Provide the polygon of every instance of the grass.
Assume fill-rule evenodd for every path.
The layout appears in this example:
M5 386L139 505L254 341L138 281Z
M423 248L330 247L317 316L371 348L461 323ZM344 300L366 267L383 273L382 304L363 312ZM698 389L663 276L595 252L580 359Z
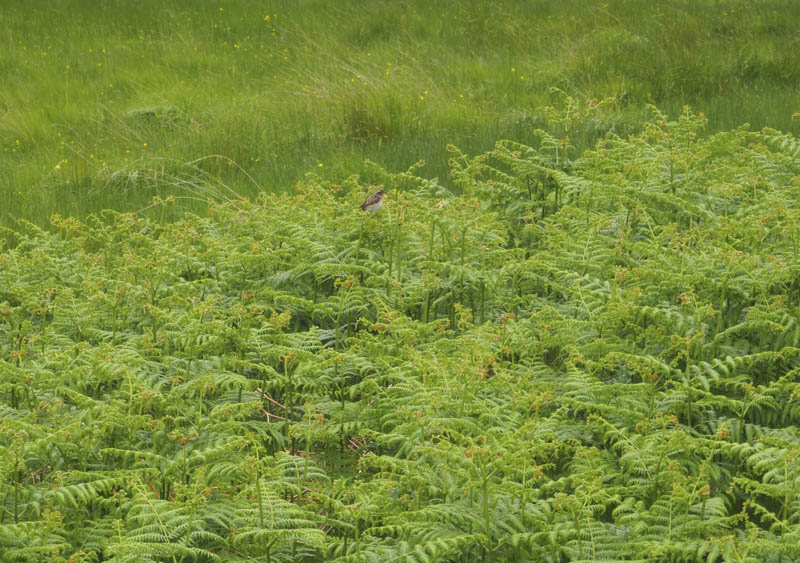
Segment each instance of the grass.
M530 143L544 122L537 108L555 103L550 87L557 87L580 100L613 97L615 102L573 138L578 153L608 129L627 135L642 122L646 104L653 103L674 116L686 103L708 116L710 133L745 124L797 133L799 69L794 56L800 46L800 5L790 0L710 2L679 1L652 3L628 0L605 3L584 0L488 3L472 0L373 2L274 1L266 3L224 1L171 5L145 0L138 2L36 2L6 5L0 13L0 70L6 78L0 86L0 207L5 208L0 224L13 224L12 216L47 225L51 213L82 216L106 208L134 210L148 206L154 195L176 194L205 200L206 194L186 191L186 180L201 192L212 176L240 194L290 190L309 170L337 182L354 173L366 174L365 158L396 171L425 159L425 175L448 183L446 144L453 143L469 154L484 152L502 138ZM202 207L204 202L185 201L190 209ZM194 168L183 165L203 158Z

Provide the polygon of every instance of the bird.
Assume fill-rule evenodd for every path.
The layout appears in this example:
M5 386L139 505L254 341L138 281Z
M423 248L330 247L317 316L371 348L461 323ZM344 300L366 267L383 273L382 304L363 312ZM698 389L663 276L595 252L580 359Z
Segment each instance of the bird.
M368 197L367 197L360 207L363 211L374 212L378 211L383 205L386 192L382 188Z

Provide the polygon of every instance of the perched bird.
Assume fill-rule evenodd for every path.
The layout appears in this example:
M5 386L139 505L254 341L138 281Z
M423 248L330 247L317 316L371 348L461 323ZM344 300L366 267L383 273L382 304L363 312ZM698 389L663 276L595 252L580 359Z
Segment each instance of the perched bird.
M360 206L363 211L374 212L378 211L383 205L386 192L382 188L367 198L365 200Z

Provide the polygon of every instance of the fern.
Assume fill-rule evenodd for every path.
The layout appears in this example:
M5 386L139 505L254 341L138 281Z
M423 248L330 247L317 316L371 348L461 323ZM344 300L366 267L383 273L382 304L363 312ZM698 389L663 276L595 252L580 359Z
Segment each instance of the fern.
M51 231L21 224L16 246L4 247L0 255L0 548L4 562L55 559L129 561L363 561L798 560L798 422L800 415L798 289L797 166L792 139L776 132L738 130L705 136L703 119L687 110L674 120L656 110L635 136L604 135L592 151L575 155L574 139L605 110L554 90L558 105L541 111L544 121L531 147L507 140L474 157L450 146L452 178L460 196L411 169L394 174L368 162L367 173L393 196L379 214L367 217L352 207L370 188L356 175L335 184L309 174L293 196L263 194L255 201L222 202L210 214L157 223L136 215L107 213L85 221L54 217Z

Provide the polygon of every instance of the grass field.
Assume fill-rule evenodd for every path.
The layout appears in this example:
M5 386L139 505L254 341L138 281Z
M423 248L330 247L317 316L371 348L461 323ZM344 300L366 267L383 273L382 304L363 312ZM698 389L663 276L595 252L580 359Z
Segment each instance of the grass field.
M556 103L549 89L556 86L577 100L615 99L571 132L576 155L605 131L632 132L643 120L645 104L652 103L675 116L685 103L709 117L709 131L730 129L746 122L756 129L767 126L790 132L799 130L791 115L798 110L800 4L792 0L711 2L689 0L664 2L571 0L563 2L402 1L394 2L308 1L162 3L145 1L5 3L0 11L0 147L0 224L13 225L12 215L46 225L52 212L82 217L107 207L131 211L147 206L155 194L207 198L206 185L220 181L238 193L293 191L295 182L309 171L339 182L353 173L365 173L365 158L398 172L423 159L425 175L449 185L446 146L450 142L472 155L490 149L499 138L532 143L535 128L547 123L538 108Z

